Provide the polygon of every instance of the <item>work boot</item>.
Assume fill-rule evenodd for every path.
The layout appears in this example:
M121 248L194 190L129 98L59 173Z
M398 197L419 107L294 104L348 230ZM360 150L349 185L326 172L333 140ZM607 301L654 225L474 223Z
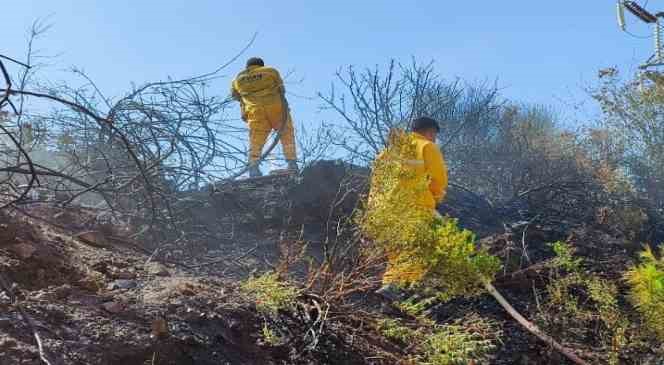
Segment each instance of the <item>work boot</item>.
M287 166L288 170L291 170L297 172L298 170L298 166L296 160L287 160Z
M251 178L263 176L257 164L252 164L249 168L248 173L249 171L249 177Z

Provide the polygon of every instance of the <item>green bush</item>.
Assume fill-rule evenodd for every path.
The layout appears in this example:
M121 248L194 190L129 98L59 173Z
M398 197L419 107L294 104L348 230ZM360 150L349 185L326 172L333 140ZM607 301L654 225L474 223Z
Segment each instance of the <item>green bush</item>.
M562 268L569 272L577 272L579 269L582 262L582 258L575 258L574 253L575 249L566 242L558 241L550 245L556 255L552 261L550 265L555 269Z
M664 341L664 261L663 257L657 258L648 246L640 255L642 262L631 268L625 275L626 279L630 286L630 294L631 300L643 318L646 329L655 335L659 341ZM662 249L660 254L664 254L664 249Z
M287 283L280 280L277 273L269 272L258 277L249 279L242 284L241 289L243 292L255 298L256 306L257 310L262 313L275 315L279 310L292 308L299 293L298 289Z
M422 345L422 355L418 357L418 363L422 365L464 365L472 363L476 361L486 361L487 355L496 348L494 341L491 337L496 332L492 323L480 318L476 318L469 323L462 324L458 323L447 325L439 326L431 336L428 336Z
M592 333L598 335L606 352L608 363L612 365L620 364L619 356L628 343L626 332L629 324L618 304L618 290L616 285L592 274L587 273L582 270L583 259L574 256L574 248L567 243L558 241L550 245L557 255L548 263L551 270L550 281L546 288L547 298L539 307L540 311L539 315L549 329L556 328L560 331L562 335L585 337Z
M409 343L416 340L421 339L422 333L402 325L398 320L394 319L383 319L378 322L378 329L381 334L387 338L392 340L396 340L405 343Z
M267 323L263 325L262 331L262 335L263 341L267 344L271 346L276 346L280 344L282 340L275 332L275 331L270 328Z
M489 353L495 349L495 341L500 337L495 323L473 314L451 324L437 325L430 321L420 317L417 331L402 324L399 320L391 319L383 319L378 322L378 330L386 338L408 344L416 344L414 349L416 354L411 358L412 362L422 365L441 365L468 364L477 361L485 361Z

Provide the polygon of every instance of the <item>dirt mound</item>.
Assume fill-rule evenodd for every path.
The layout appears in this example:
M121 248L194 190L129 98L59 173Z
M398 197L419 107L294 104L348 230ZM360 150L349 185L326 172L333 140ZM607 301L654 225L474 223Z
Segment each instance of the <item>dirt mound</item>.
M264 177L226 182L197 191L184 192L178 208L182 209L183 229L203 250L215 250L236 242L248 233L256 233L254 239L259 240L262 233L291 227L304 228L309 238L316 241L320 232L325 230L325 225L336 222L341 218L350 217L368 191L369 170L339 161L318 161L304 169L300 175L269 175ZM503 223L496 210L480 197L459 187L450 186L445 203L440 208L441 212L459 219L461 225L472 230L481 237L503 231Z
M280 313L279 325L285 330L285 344L267 344L262 333L266 318L256 310L256 302L238 289L238 284L220 276L219 266L212 265L189 269L155 262L154 258L108 240L100 247L94 237L69 233L31 219L13 219L4 219L2 240L0 244L0 269L8 281L15 298L0 293L0 364L41 364L33 333L40 333L45 353L53 365L76 364L165 364L181 365L192 364L238 364L385 363L381 361L364 362L364 358L375 353L366 350L370 345L359 338L349 344L334 328L334 321L329 322L328 338L310 351L302 341L310 327L305 314ZM28 316L22 317L21 310Z
M123 247L100 248L41 224L25 220L4 222L5 228L0 247L0 268L13 286L13 292L41 335L46 352L55 364L141 364L154 358L156 364L228 364L271 363L269 350L257 348L256 336L260 333L259 317L251 310L251 302L241 300L233 286L220 280L204 279L158 263L149 263L148 257ZM0 355L2 364L33 364L40 363L31 330L6 294L0 297L1 316ZM164 338L153 330L154 323L161 320L167 323L168 335Z

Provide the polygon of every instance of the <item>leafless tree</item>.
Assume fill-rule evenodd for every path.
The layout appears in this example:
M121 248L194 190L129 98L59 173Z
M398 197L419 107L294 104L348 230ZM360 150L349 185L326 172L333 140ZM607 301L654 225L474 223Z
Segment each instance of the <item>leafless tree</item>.
M179 211L191 197L188 192L201 190L206 185L235 179L246 171L245 129L239 121L226 115L232 99L227 95L217 96L211 92L221 78L219 73L243 53L244 49L228 62L212 72L184 79L170 79L137 86L119 98L107 97L86 73L76 68L71 71L83 81L81 86L49 84L39 80L30 61L33 56L32 43L49 28L38 22L32 30L27 61L22 63L3 55L2 73L6 86L0 97L0 109L5 117L0 126L6 146L0 151L2 180L0 190L3 207L12 206L17 209L26 203L43 202L55 206L83 204L98 211L102 219L128 220L141 228L131 237L150 236L151 242L178 241L186 223ZM279 140L279 130L262 157L268 156ZM14 78L6 65L7 61L20 70ZM28 193L39 191L27 200Z
M396 127L406 127L414 117L429 116L441 121L440 145L449 169L452 188L464 190L486 200L494 215L514 215L515 219L532 218L541 214L562 217L573 211L585 217L600 202L587 191L599 189L592 172L579 163L588 152L586 142L580 134L564 131L559 125L556 113L546 106L526 105L501 98L497 85L489 83L469 84L456 79L446 81L436 73L433 64L420 64L414 61L406 65L391 61L385 69L376 68L361 70L351 66L336 73L337 79L329 93L319 95L325 107L339 115L343 127L330 137L346 154L347 159L367 166L384 146L390 129ZM528 217L521 216L518 211L528 211Z
M374 155L384 147L389 130L394 127L406 127L411 120L420 116L429 116L444 122L442 126L442 144L450 154L461 147L478 143L482 137L481 132L487 133L498 121L497 112L500 105L497 88L486 84L476 86L464 85L458 80L448 81L443 79L436 73L432 63L422 65L414 61L406 65L391 61L385 71L381 71L378 67L361 71L352 66L336 74L340 92L334 84L328 94L318 94L324 103L324 108L333 110L341 117L347 128L334 139L352 156L366 163L372 160Z

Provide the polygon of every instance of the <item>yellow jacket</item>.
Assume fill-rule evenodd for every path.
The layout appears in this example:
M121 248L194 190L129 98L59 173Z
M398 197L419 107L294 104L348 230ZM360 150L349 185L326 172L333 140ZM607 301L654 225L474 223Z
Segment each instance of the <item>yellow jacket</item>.
M418 180L423 176L429 180L429 189L423 193L420 202L423 206L433 209L444 199L448 185L448 178L447 169L443 155L437 145L416 132L411 132L410 139L416 154L415 160L407 160L403 161L406 165L411 167L415 171ZM404 181L404 187L407 188L408 183Z
M233 81L231 87L231 93L234 99L241 101L243 107L251 107L269 105L282 102L282 96L285 90L282 79L279 73L276 69L269 67L252 65L240 72Z

